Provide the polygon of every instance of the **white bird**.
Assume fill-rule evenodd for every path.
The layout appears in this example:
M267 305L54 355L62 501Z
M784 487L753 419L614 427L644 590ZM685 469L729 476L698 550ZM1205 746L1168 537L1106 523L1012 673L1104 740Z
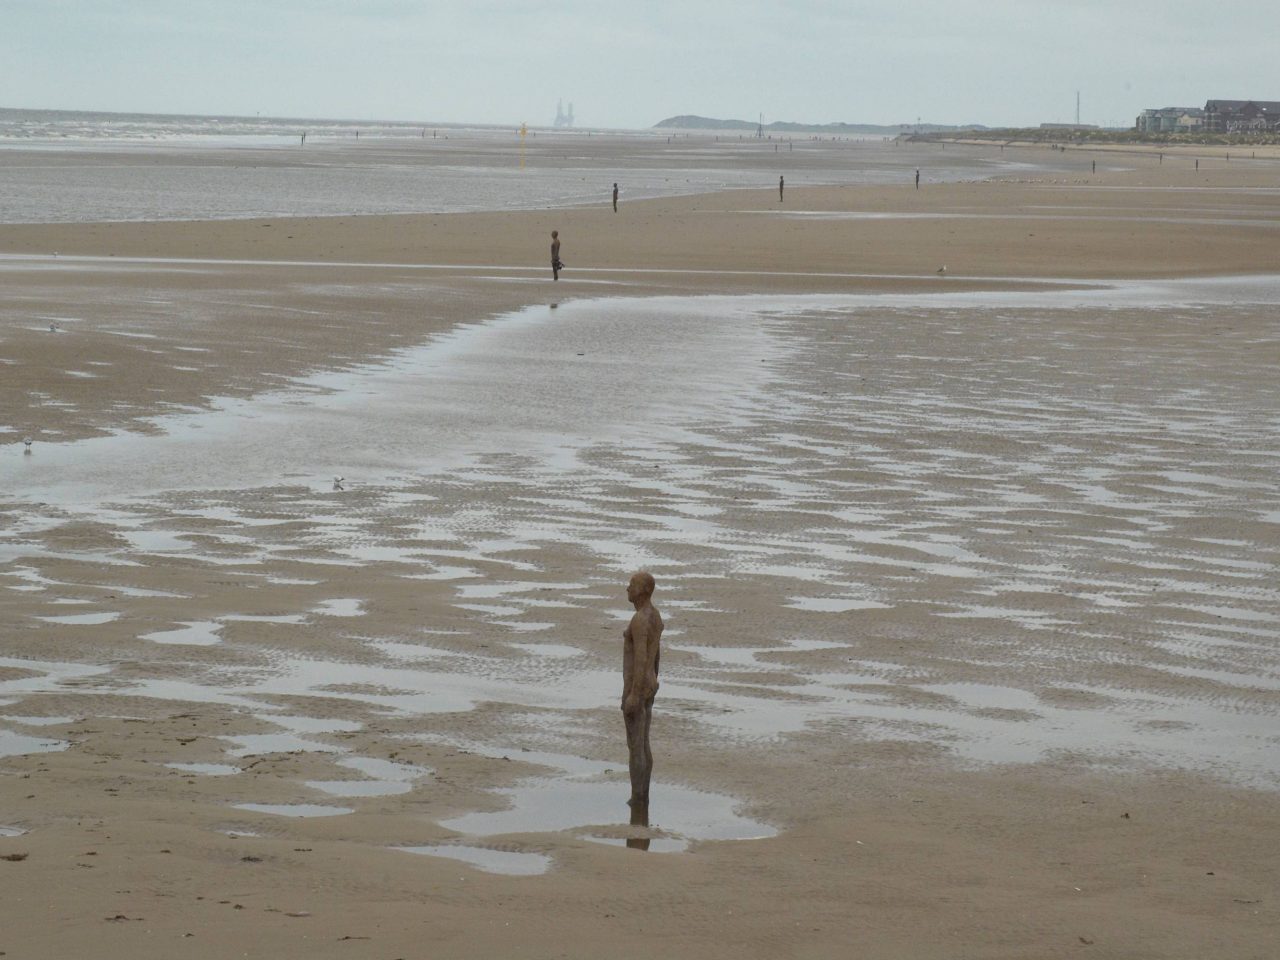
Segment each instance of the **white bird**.
M938 275L945 275L947 269L946 265L943 265L936 271Z
M24 453L29 455L32 452L31 449L33 441L31 437L27 436L29 437L24 437L23 444L24 442Z
M338 491L344 490L343 483L345 479L344 477L335 477L333 481L333 490Z

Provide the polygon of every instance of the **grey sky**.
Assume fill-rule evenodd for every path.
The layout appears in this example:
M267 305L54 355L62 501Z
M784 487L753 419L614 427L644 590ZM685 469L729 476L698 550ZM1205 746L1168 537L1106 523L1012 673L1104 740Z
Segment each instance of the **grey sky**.
M1280 60L1274 49L1274 5L1253 0L1136 2L1091 0L627 0L450 0L0 0L0 106L16 107L545 124L553 118L557 97L574 102L579 125L642 127L678 112L727 117L887 123L915 120L1021 125L1073 119L1078 88L1085 122L1128 123L1143 106L1200 105L1209 97L1280 99Z

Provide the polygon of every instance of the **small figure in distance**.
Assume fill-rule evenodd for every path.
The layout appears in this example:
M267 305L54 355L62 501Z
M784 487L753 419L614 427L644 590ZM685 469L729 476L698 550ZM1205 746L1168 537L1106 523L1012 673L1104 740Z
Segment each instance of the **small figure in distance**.
M612 202L613 212L617 213L618 209L619 188L617 182L614 181L612 191Z
M563 263L560 259L560 241L558 235L558 231L554 230L551 233L552 240L551 247L551 265L553 272L553 280L558 280L558 274L563 267Z
M780 175L778 188L779 190L779 202L783 202L784 182L784 177Z
M918 167L915 172L915 189L918 190L920 183L920 172Z
M651 601L655 586L653 575L641 570L630 578L627 588L627 598L636 610L624 632L622 709L628 742L632 808L647 806L653 762L650 746L650 730L653 703L659 686L660 639L664 626L660 613Z

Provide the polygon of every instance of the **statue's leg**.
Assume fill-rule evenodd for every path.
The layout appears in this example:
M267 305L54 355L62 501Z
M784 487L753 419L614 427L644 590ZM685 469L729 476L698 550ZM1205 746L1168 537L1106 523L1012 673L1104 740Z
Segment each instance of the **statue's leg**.
M629 756L629 769L631 784L631 801L633 805L648 802L648 772L645 765L645 753L646 713L643 709L631 714L623 714L626 727Z
M636 803L631 806L630 826L648 827L650 823L647 803ZM626 846L632 849L649 850L651 842L648 836L633 836L626 839Z

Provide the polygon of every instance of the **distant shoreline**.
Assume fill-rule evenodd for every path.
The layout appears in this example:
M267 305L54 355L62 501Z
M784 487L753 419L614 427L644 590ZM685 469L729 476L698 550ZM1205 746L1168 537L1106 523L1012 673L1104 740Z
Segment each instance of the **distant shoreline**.
M176 113L161 113L145 111L119 111L50 109L0 106L0 131L5 125L26 122L38 122L112 119L152 123L175 122L200 122L224 125L234 131L263 127L290 127L300 133L332 128L340 129L421 131L424 127L428 129L453 130L519 131L523 121L497 122L325 117L299 117L267 115ZM525 123L528 130L569 134L608 133L652 134L652 128L629 128L585 125L568 128L557 128L548 123Z
M660 121L653 126L654 130L687 130L780 133L872 134L894 136L919 132L932 133L986 130L983 125L975 124L950 125L901 123L897 124L878 124L835 122L823 124L783 121L776 121L766 124L735 119L710 118L697 115L677 115Z

